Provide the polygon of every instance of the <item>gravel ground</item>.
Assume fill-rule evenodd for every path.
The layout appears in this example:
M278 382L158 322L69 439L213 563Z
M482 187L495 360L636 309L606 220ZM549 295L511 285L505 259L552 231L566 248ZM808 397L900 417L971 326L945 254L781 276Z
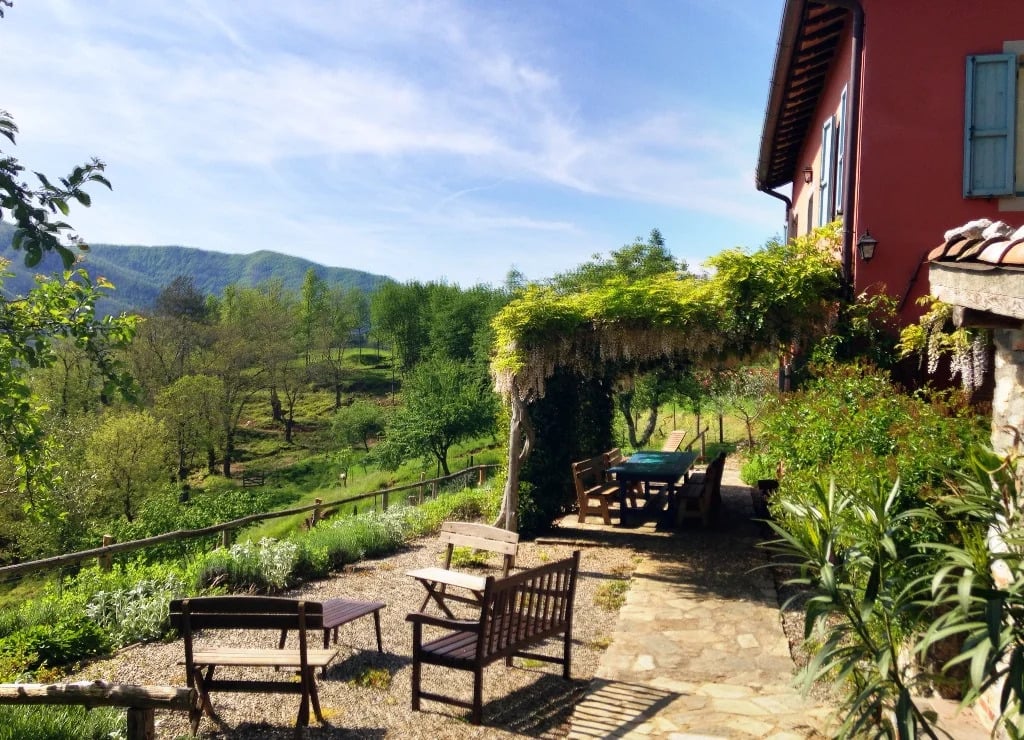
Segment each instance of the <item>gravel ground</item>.
M321 728L313 722L304 735L309 738L505 738L513 736L564 737L574 706L585 692L616 623L617 612L594 603L602 586L617 578L628 578L638 562L637 550L651 545L624 535L602 543L600 530L578 541L579 530L564 540L551 539L520 543L517 567L529 567L570 556L573 549L582 549L574 616L571 682L562 681L559 665L517 659L512 669L499 661L489 666L484 673L484 726L470 726L465 709L424 700L421 713L410 709L411 627L405 620L406 613L419 609L425 593L421 584L404 574L411 569L438 564L444 548L434 537L420 540L394 556L362 562L329 579L308 584L286 595L322 600L336 597L387 602L381 614L384 653L376 651L372 617L363 617L340 628L340 654L319 683L320 702L329 726ZM291 694L214 694L212 698L219 722L204 715L199 732L202 738L292 738L299 697ZM110 659L93 663L68 680L102 679L125 684L184 685L182 641L129 647ZM423 683L471 700L471 673L424 665ZM157 711L157 737L172 738L189 735L186 713ZM217 644L275 646L275 635L237 631L217 635ZM364 685L370 679L384 678L385 688ZM490 565L500 569L500 556L494 556ZM557 640L544 649L557 654Z

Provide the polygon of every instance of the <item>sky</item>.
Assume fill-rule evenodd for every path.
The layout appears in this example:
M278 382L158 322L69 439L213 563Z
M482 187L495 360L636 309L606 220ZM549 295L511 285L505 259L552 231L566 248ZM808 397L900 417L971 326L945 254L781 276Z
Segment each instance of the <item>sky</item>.
M20 130L14 148L2 141L2 151L53 178L96 156L105 162L113 191L94 187L92 208L73 208L69 220L86 242L140 245L178 245L231 253L269 250L404 280L501 285L512 268L531 280L542 280L660 229L670 252L696 269L707 257L732 247L757 248L783 231L784 205L755 189L754 174L783 0L376 0L175 0L16 0L0 20L0 109L10 112Z

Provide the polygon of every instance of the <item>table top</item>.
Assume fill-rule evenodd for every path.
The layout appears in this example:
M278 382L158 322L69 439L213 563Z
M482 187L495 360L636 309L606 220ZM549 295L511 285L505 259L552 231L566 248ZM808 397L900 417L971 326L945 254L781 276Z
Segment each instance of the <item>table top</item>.
M608 472L613 473L620 477L681 476L691 468L697 457L697 453L693 451L681 452L666 452L647 450L642 450L635 453L622 463L609 468Z

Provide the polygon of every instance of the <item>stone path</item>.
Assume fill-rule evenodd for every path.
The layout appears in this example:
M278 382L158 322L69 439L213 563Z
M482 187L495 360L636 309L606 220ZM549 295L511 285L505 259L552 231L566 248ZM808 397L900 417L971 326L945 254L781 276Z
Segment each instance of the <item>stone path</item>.
M705 530L695 520L680 530L663 530L653 518L626 528L600 525L595 517L580 525L574 516L563 520L559 529L580 539L616 540L616 536L643 535L644 558L635 571L611 641L587 695L575 706L568 737L574 740L602 738L663 738L667 740L710 740L756 738L791 740L831 737L837 725L832 708L804 698L794 686L796 670L782 626L776 587L763 550L756 545L767 538L762 524L754 520L750 488L740 481L738 471L727 466L723 478L723 511L715 525ZM970 711L959 711L956 703L933 699L921 703L942 718L942 729L958 740L980 740L991 737Z
M704 531L696 521L678 532L662 533L635 572L614 633L590 692L574 711L569 737L579 739L618 737L669 738L676 740L709 740L713 738L772 738L776 740L826 737L831 709L804 699L793 686L795 668L781 624L776 590L770 571L762 569L767 557L755 544L762 539L758 524L752 521L749 489L741 484L735 471L727 469L723 481L724 515L716 526ZM637 525L656 534L655 522Z

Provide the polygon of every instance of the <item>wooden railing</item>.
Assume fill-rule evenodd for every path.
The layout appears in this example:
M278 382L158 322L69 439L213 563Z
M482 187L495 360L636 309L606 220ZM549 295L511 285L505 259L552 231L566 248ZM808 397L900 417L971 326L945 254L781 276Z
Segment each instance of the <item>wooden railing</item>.
M155 709L188 710L198 702L197 690L185 687L116 685L105 681L94 681L60 684L0 684L0 704L79 705L89 708L100 706L127 707L127 740L151 740L156 736L154 723Z
M319 498L312 504L271 512L253 514L227 522L195 530L179 530L143 539L116 544L110 535L104 535L102 547L6 566L0 568L0 582L13 577L52 569L96 558L101 568L110 569L113 554L135 551L161 544L205 537L220 534L222 543L225 547L230 545L233 531L264 520L313 512L306 522L313 526L331 512L336 512L348 505L356 506L359 502L373 500L375 509L387 510L391 502L391 495L408 491L415 491L409 498L413 503L421 503L430 496L436 496L442 484L476 473L478 486L483 484L488 470L497 469L497 464L472 466L449 475L391 488L381 489L350 497L326 502Z
M704 429L686 446L687 451L692 451L695 444L699 442L699 452L698 461L704 461L707 459L706 450L706 436L709 430L709 425L705 425Z

